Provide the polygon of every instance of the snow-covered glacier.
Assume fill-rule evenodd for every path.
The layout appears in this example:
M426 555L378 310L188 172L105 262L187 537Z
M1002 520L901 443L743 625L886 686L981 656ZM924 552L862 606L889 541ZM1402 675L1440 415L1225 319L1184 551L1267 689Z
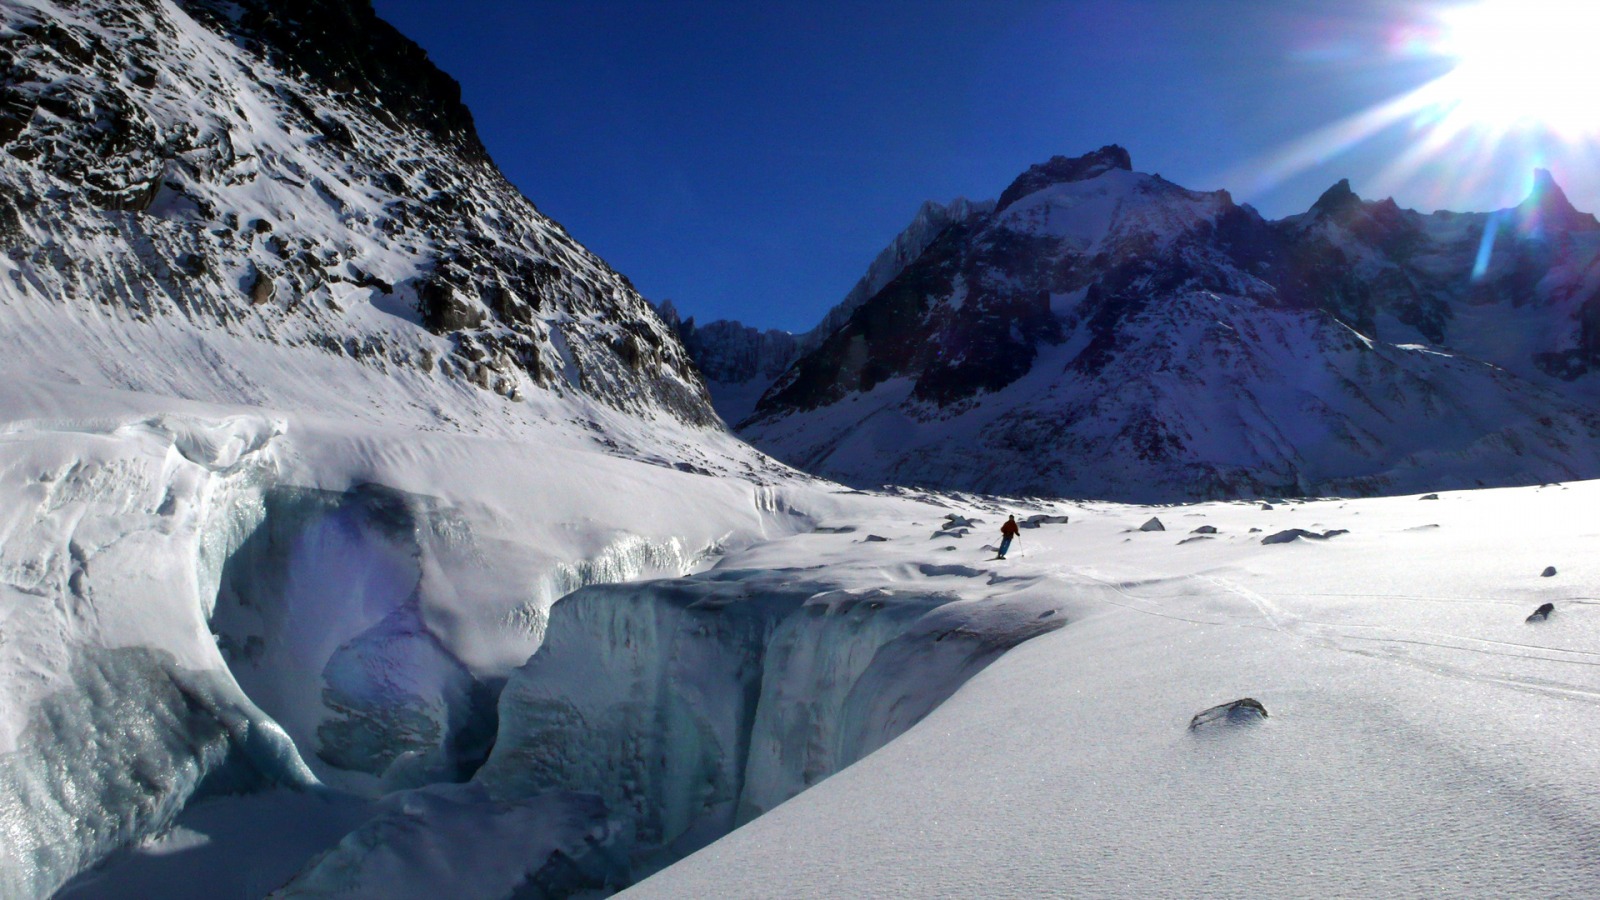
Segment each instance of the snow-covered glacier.
M275 417L171 400L163 413L130 413L162 402L131 394L101 399L77 422L50 415L15 417L0 443L0 487L9 503L2 547L5 747L0 753L7 896L44 897L117 850L163 841L197 802L270 788L370 799L364 822L282 889L291 897L349 888L416 897L452 884L466 896L497 897L533 885L618 888L704 845L859 759L909 728L1004 650L1066 621L1028 596L972 603L957 588L986 578L972 566L899 563L882 572L869 559L797 566L810 541L842 539L850 529L811 528L819 520L885 509L902 518L933 514L923 502L850 493L801 478L764 487L548 443L534 460L521 443L384 432L299 414ZM516 856L491 873L470 862L495 842L521 847L537 837L546 856ZM78 402L75 388L31 385L33 407L50 413ZM115 862L108 876L73 887L72 897L118 896Z
M0 873L0 892L9 897L43 896L111 850L161 830L198 791L241 789L269 784L310 786L316 782L284 731L254 704L228 673L207 625L222 562L260 512L248 499L262 454L282 424L246 415L211 423L174 415L112 425L106 422L14 424L0 438L0 594Z
M496 735L499 690L542 640L550 603L584 583L686 573L710 552L806 527L784 490L595 452L582 437L551 435L532 459L524 442L362 427L306 415L93 391L19 378L7 399L0 447L0 793L0 896L43 897L114 851L161 837L196 799L274 787L375 797L397 790L464 781L482 764Z

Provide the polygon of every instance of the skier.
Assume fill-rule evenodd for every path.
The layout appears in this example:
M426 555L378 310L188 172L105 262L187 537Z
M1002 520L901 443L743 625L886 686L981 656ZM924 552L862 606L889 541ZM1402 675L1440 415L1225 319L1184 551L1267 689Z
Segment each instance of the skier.
M1001 527L1002 540L997 555L996 559L1005 559L1009 547L1013 539L1019 535L1019 528L1012 514Z

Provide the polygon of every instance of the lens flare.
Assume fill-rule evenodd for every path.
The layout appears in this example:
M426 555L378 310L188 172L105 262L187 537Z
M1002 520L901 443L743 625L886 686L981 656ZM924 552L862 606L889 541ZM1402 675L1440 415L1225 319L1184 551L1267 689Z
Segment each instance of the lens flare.
M1440 43L1436 51L1459 62L1441 81L1440 90L1452 107L1448 114L1482 128L1503 131L1522 126L1544 127L1570 140L1600 133L1600 118L1596 112L1600 94L1600 57L1595 54L1595 42L1600 33L1600 4L1570 0L1494 0L1443 11Z
M1368 51L1370 65L1422 59L1440 60L1450 68L1437 78L1295 140L1218 177L1220 182L1263 193L1368 141L1391 128L1407 128L1407 150L1389 162L1366 187L1369 191L1435 194L1428 199L1443 201L1446 186L1458 194L1484 190L1501 196L1528 187L1532 172L1556 154L1574 164L1600 161L1600 16L1600 0L1478 0L1468 3L1441 4L1413 19L1391 23L1388 45ZM1504 170L1507 158L1520 161L1516 172Z

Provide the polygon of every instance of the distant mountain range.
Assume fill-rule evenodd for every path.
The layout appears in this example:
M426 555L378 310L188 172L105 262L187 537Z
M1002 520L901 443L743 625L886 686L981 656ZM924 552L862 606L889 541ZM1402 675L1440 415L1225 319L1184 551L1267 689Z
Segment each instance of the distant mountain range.
M1361 199L1341 180L1303 214L1272 222L1223 192L1196 192L1134 170L1124 148L1109 146L1078 158L1056 157L1018 176L995 203L926 207L822 327L792 343L730 323L679 329L695 359L725 359L729 335L766 352L756 367L707 369L714 397L745 397L718 408L756 447L812 472L860 485L893 483L1016 494L1095 496L1140 501L1282 494L1370 493L1600 477L1600 265L1600 221L1574 208L1546 171L1522 205L1491 213L1416 212Z

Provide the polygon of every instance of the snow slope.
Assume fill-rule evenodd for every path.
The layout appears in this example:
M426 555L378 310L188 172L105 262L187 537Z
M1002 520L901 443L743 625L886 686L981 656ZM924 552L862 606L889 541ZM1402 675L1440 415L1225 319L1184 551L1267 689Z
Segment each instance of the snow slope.
M759 817L732 812L738 830L637 885L629 896L1026 896L1063 893L1087 896L1588 896L1600 877L1588 848L1600 820L1587 737L1595 729L1600 619L1592 620L1594 482L1416 497L1141 507L1102 503L1025 504L931 495L811 494L817 528L732 547L700 576L584 590L558 603L550 645L517 673L501 704L502 744L469 784L394 795L381 815L306 870L280 896L325 896L318 884L395 896L505 896L514 886L577 872L582 884L621 886L672 858L638 842L640 823L668 824L681 852L713 836L693 811L730 816L713 802L738 746L748 747L731 777ZM550 869L540 854L510 872L476 862L461 835L479 834L477 847L562 838L518 825L553 817L592 837L589 861ZM755 657L748 642L721 639L781 608L814 609L828 639L773 640ZM1034 622L1026 641L966 672L941 655L951 639L983 641ZM1070 523L1025 527L1008 560L992 560L995 532L1004 514L1070 516ZM1188 726L1197 712L1246 696L1263 703L1267 719ZM893 609L897 597L922 598L904 623L878 631L863 606ZM549 804L572 788L605 796L609 812ZM658 753L673 776L614 777ZM574 730L566 707L597 723L619 713L619 732ZM662 630L667 620L700 604L700 625ZM1547 622L1523 621L1542 602L1556 605ZM676 632L669 653L640 642ZM832 609L858 611L826 627Z
M507 398L563 398L711 426L716 418L682 348L623 276L581 246L509 184L486 155L453 81L360 0L160 0L144 3L7 0L0 4L0 45L7 49L0 93L0 326L17 364L38 374L198 399L223 397L270 403L289 382L309 391L342 360L369 370L349 379L410 381L418 404L452 409L458 387ZM282 372L266 373L234 359L241 344L299 351L278 355Z
M830 565L857 565L871 555L885 576L911 560L942 559L973 567L944 580L970 604L1034 598L1057 609L1068 625L1008 652L910 731L858 763L625 894L630 897L935 896L1590 896L1600 879L1590 847L1600 825L1600 801L1591 788L1600 770L1587 738L1600 726L1600 613L1596 613L1593 509L1600 484L1589 483L1369 500L1141 507L1090 504L1070 509L1072 523L1025 531L1008 561L986 561L977 547L996 519L966 538L933 540L904 522L859 521L892 541L864 546L840 536L824 551ZM1196 712L1247 696L1263 703L1268 718L1187 728ZM1348 534L1264 545L1262 538L1291 529ZM1523 622L1546 600L1556 605L1548 622ZM770 544L750 552L765 560L778 555ZM1138 531L1154 515L1166 531Z

